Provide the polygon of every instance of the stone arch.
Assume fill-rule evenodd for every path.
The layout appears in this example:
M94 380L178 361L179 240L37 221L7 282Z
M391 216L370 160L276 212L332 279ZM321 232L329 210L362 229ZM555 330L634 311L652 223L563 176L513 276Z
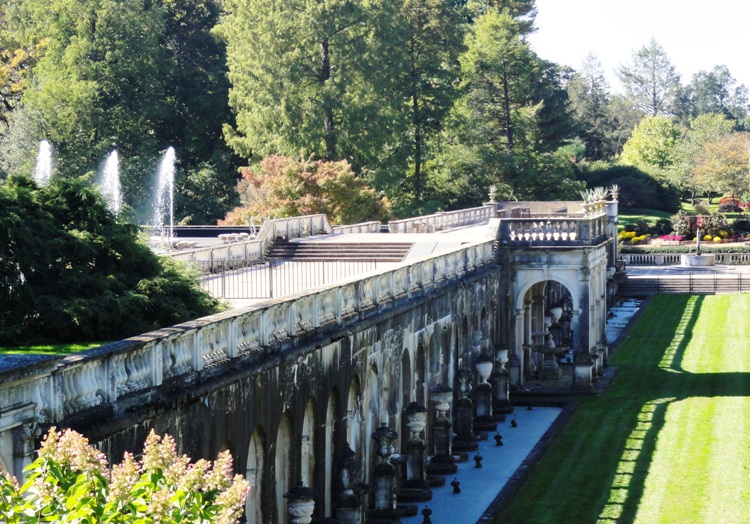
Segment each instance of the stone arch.
M338 402L338 392L335 388L330 392L326 411L324 433L325 454L324 459L324 516L328 517L332 516L332 485L334 470L333 464L334 460L336 421L339 417L337 412Z
M426 343L423 337L420 337L417 347L416 358L416 362L414 375L415 379L415 390L414 401L418 402L424 405L427 401L427 395L426 391L428 386L426 382L427 366L428 359Z
M401 409L403 414L403 409L412 401L413 389L412 384L413 380L412 373L411 356L408 348L404 348L402 352L401 363ZM399 435L406 435L405 431L406 427L406 421L402 413L400 418L401 419ZM405 442L405 439L401 438L402 444Z
M470 350L470 340L469 321L466 315L463 316L460 343L460 349L459 356L458 369L469 364L463 361L467 358Z
M454 354L453 355L452 332L452 324L446 323L441 327L439 335L440 339L440 344L441 364L439 372L431 383L433 385L442 383L444 384L451 383L452 379L452 370Z
M359 378L356 376L352 378L349 389L347 403L347 428L346 435L351 448L360 456L363 451L361 448L361 426L364 414L362 408L362 402L360 384Z
M274 477L276 513L276 520L277 524L286 524L287 520L286 509L286 501L283 495L288 492L291 486L290 477L292 472L291 463L291 454L292 434L293 428L290 413L286 412L282 416L280 421L275 444L274 465L275 479Z
M482 333L479 321L475 310L471 315L471 325L470 329L471 341L471 349L470 347L472 358L475 359L478 355L478 349L481 345Z
M262 503L264 490L263 489L265 458L265 436L261 427L257 427L254 431L251 437L248 450L248 456L246 468L246 478L250 483L251 490L246 500L245 508L246 522L249 524L264 524Z
M482 342L487 345L491 345L491 337L490 320L488 317L486 308L483 304L481 311L480 318L480 334Z
M556 282L567 288L571 295L573 309L578 309L579 305L579 298L577 295L578 285L578 281L571 279L568 275L562 276L557 275L553 277L551 275L547 278L542 277L529 279L520 286L516 291L514 299L514 307L516 310L523 309L524 305L524 300L527 293L533 286L544 282L551 281Z
M316 445L315 438L316 416L316 404L313 398L309 398L303 418L300 452L301 463L300 466L300 479L304 482L305 486L314 487L315 453Z

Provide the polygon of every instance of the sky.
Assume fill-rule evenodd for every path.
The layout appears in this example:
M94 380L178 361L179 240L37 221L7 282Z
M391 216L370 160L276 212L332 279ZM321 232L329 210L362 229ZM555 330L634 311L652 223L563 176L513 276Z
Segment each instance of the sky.
M529 37L530 45L541 58L578 69L587 54L592 53L601 61L612 91L622 91L613 70L620 64L631 62L634 51L648 44L652 37L661 45L680 76L683 84L689 83L694 72L709 71L716 65L725 65L736 80L750 88L750 48L747 36L750 25L750 2L746 0L713 0L709 2L692 0L537 0L536 33Z

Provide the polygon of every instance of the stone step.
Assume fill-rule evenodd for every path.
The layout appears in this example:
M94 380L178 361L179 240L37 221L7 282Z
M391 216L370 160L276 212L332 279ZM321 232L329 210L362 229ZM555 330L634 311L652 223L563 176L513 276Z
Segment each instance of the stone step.
M268 255L268 259L315 260L340 260L344 261L371 260L386 262L401 262L414 244L410 243L286 243L273 244Z

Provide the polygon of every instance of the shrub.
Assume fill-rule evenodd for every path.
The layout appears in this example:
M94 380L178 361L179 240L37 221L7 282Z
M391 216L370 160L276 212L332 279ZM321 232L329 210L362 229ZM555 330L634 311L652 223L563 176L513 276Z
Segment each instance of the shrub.
M707 234L703 236L702 240L705 241L711 241L713 237L711 235Z
M0 474L0 514L8 523L65 522L107 522L128 523L183 522L187 524L209 522L228 524L237 522L242 515L245 500L249 491L249 483L240 475L232 476L232 458L228 452L221 453L214 464L201 459L193 464L187 456L177 456L175 441L168 435L162 438L152 431L147 438L141 460L137 460L127 452L122 463L108 468L105 456L91 446L84 437L71 429L59 433L52 427L45 438L37 458L27 469L27 481L22 487L8 474Z
M675 212L680 209L679 193L672 185L663 185L649 174L633 166L616 165L602 168L595 164L594 168L582 174L588 188L611 186L616 183L620 188L618 199L622 208L633 207L655 209L671 212Z
M713 242L716 243L720 243L722 240L723 239L719 236L715 236L714 238L713 236Z
M750 220L743 218L737 218L732 224L732 228L737 234L742 234L750 232Z
M670 218L671 229L675 234L680 235L686 238L692 234L688 221L688 214L681 210Z
M660 218L656 220L653 230L654 229L655 234L660 235L666 235L670 234L673 230L673 228L671 220L666 218Z
M696 216L697 215L706 215L710 214L710 211L706 203L698 203L694 208Z

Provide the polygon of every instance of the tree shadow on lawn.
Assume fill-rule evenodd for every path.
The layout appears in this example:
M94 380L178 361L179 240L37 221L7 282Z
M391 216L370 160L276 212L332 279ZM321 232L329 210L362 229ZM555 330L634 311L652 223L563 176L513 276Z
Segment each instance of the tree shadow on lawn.
M636 327L632 336L644 337L644 344L631 343L624 357L632 361L619 369L627 375L628 384L622 384L622 393L634 395L632 406L624 416L633 418L635 422L626 425L631 428L624 440L612 443L611 452L619 453L620 459L616 468L609 474L610 488L608 497L598 517L598 522L633 522L645 490L645 483L653 457L659 435L665 424L667 410L672 403L695 397L738 397L750 395L750 384L746 373L694 373L685 371L682 366L685 351L690 341L705 297L684 295L677 304L673 295L668 299L658 299L650 307L657 307L660 300L669 300L670 312L683 312L671 318L666 311L657 311L651 321ZM662 332L674 332L673 340L663 337L667 347L649 346L647 331L651 322L660 322ZM623 368L633 364L633 359L642 361L627 372Z

